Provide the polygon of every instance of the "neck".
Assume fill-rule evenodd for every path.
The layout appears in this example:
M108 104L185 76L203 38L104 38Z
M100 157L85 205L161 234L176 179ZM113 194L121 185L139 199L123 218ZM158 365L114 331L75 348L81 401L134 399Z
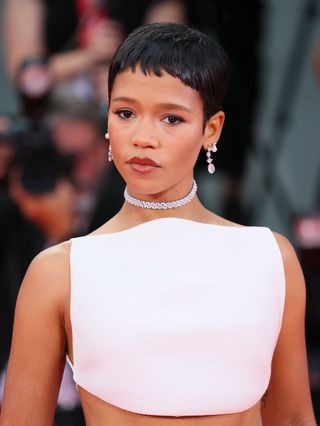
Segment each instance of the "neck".
M197 184L193 179L192 189L183 197L175 199L177 200L165 201L155 201L143 200L134 197L129 194L127 187L125 188L124 195L126 202L137 207L145 209L158 210L169 210L179 208L190 203L195 196L197 191Z
M159 210L145 209L134 206L126 202L123 205L117 216L119 219L123 219L130 222L132 225L148 221L159 218L170 217L183 218L192 220L202 216L205 211L207 211L200 201L196 195L193 200L188 204L184 206L172 209L164 210Z
M206 210L200 202L196 194L185 204L177 207L166 209L156 209L139 207L131 204L126 201L120 211L117 215L117 219L122 220L133 226L133 225L158 218L167 217L173 217L189 219L196 219L202 216ZM176 201L186 197L192 189L194 182L192 174L181 181L181 182L167 190L153 194L146 194L136 193L129 185L128 190L128 194L138 200L154 203L159 203Z

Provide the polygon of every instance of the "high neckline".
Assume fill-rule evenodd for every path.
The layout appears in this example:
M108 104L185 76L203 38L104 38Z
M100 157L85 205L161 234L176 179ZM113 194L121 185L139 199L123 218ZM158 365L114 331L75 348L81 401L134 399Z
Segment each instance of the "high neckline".
M240 226L227 225L212 223L202 222L184 218L178 217L160 217L162 218L157 218L146 221L135 225L129 228L117 231L92 234L89 234L83 237L100 237L104 236L117 235L138 231L143 228L155 225L161 223L170 222L174 222L182 224L183 223L188 224L192 226L206 226L219 229L231 229L229 230L235 229L239 230L257 228L257 226L246 226L238 225Z

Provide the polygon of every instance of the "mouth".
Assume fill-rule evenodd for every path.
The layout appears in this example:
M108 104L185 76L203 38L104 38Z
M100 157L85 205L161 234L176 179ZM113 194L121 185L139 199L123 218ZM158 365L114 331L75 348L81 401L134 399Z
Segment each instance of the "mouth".
M129 164L133 164L148 165L156 167L160 167L160 165L156 163L156 162L149 158L145 158L133 157L128 162Z
M162 167L157 163L149 158L145 158L133 157L127 162L131 167L134 171L139 172L146 173L154 171L159 168Z

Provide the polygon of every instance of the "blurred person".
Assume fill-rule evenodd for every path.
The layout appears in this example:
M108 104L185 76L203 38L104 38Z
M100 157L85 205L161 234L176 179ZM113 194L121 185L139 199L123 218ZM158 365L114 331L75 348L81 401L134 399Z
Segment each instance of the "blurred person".
M19 228L23 219L14 201L13 201L8 188L9 182L9 172L19 146L20 138L21 134L25 132L28 127L27 122L20 117L9 115L11 114L1 114L0 117L0 293L0 321L1 325L0 332L0 373L7 362L8 354L8 349L10 345L13 313L13 305L7 301L11 298L9 286L6 285L6 253L11 240L12 233L15 229ZM22 277L19 275L19 283Z
M25 68L35 68L37 63L46 61L47 73L44 68L41 72L41 81L54 84L65 82L63 88L84 97L97 96L104 106L106 102L106 69L110 60L129 28L130 30L142 23L154 22L158 20L174 21L181 22L184 18L184 2L180 0L134 0L129 3L117 0L102 2L91 0L6 0L4 9L5 47L7 68L10 76L21 90L24 86L20 80L28 80L28 86L38 86L38 81L35 76L39 71L25 73Z
M73 158L73 165L72 169L73 177L79 191L89 189L94 189L99 182L102 174L108 164L106 163L107 153L106 143L102 135L98 104L94 101L89 102L75 97L67 98L64 96L59 96L53 103L46 120L50 128L54 143L58 150L63 155L71 155Z
M155 426L181 425L224 426L258 426L281 426L286 425L315 426L310 397L304 336L305 284L294 249L286 238L264 227L249 227L231 222L206 209L197 196L197 185L194 179L194 165L201 149L206 152L205 168L211 176L215 169L214 158L225 117L222 106L230 75L230 63L222 47L198 31L181 25L165 23L143 26L133 31L122 45L111 62L109 74L108 159L113 161L126 183L123 207L113 218L89 235L67 241L43 252L32 262L22 284L15 315L15 328L7 376L0 426L32 422L45 426L51 424L66 355L72 368L88 426L122 425Z
M11 125L11 120L9 116L4 115L0 115L0 184L4 182L7 176L10 164L14 156L14 152L15 150L9 134L9 130Z
M10 301L14 305L21 280L30 261L38 252L73 235L75 231L75 215L74 204L76 192L71 177L71 163L69 158L63 158L56 150L50 141L49 136L27 133L23 136L28 140L25 145L19 147L13 163L10 168L8 179L9 196L16 204L22 216L22 220L9 230L9 236L4 254L6 258L7 277L6 281L11 293Z
M120 25L115 22L108 21L103 9L96 1L76 1L8 0L5 3L5 12L4 17L7 65L10 76L14 79L23 61L29 58L44 56L49 58L48 66L52 77L54 81L60 81L81 73L87 70L96 63L109 60L120 43L122 36ZM19 31L14 30L19 26Z
M15 150L13 142L10 135L11 119L8 115L1 115L0 118L0 284L0 290L1 294L0 301L0 321L1 325L0 336L0 373L7 362L8 353L7 349L10 345L11 335L10 331L13 312L8 306L9 293L7 287L3 285L3 278L2 274L5 257L5 252L9 236L9 230L16 224L18 216L18 212L8 193L8 183L7 179L10 166Z
M42 119L44 110L53 87L58 83L65 82L64 87L85 97L95 96L94 75L99 69L99 64L106 64L116 49L122 38L120 25L106 18L102 7L97 5L95 1L78 1L6 0L4 10L4 24L6 60L8 72L15 84L21 97L23 110L30 116ZM18 25L20 31L15 31Z
M43 151L39 153L33 153L23 160L23 164L15 163L10 174L10 183L9 187L11 196L18 206L24 217L29 221L37 225L37 226L45 238L45 245L51 245L63 240L74 233L75 214L74 211L75 188L72 182L64 176L64 171L60 170L61 165L54 162L54 157L55 153L53 149L45 146L45 153L42 146L33 149Z
M5 333L10 335L12 331L13 312L21 280L31 259L39 252L74 235L75 229L75 211L74 207L76 191L71 178L70 158L60 156L51 141L48 133L42 132L40 134L28 133L24 134L25 144L18 148L17 155L9 170L9 194L20 210L22 220L17 223L15 227L10 229L1 267L1 301L5 295L6 309L6 328ZM64 417L71 421L73 416L79 417L78 408L79 404L73 380L69 369L65 369L61 390L58 399L58 410L57 415L61 425ZM4 361L1 367L3 377L5 374L4 365L9 353L8 340L1 350Z
M94 229L102 224L106 217L111 218L121 206L122 200L119 194L124 188L123 181L112 165L107 160L107 144L102 134L98 103L96 101L86 102L78 98L56 97L47 119L55 146L62 155L71 155L73 159L72 174L77 190L76 204L77 214L77 233L82 234Z
M107 6L109 15L114 19L122 23L125 35L127 35L132 32L138 25L159 22L167 22L186 23L188 19L188 8L185 0L133 0L128 7L127 0L109 0Z

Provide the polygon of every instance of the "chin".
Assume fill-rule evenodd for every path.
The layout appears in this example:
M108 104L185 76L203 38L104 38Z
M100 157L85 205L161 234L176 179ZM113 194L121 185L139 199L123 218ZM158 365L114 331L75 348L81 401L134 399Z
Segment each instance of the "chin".
M154 196L161 193L165 192L167 190L168 186L165 185L163 181L161 182L156 182L155 180L137 179L128 179L126 181L129 193L132 195L134 193L139 199L139 196L143 197L144 196Z

